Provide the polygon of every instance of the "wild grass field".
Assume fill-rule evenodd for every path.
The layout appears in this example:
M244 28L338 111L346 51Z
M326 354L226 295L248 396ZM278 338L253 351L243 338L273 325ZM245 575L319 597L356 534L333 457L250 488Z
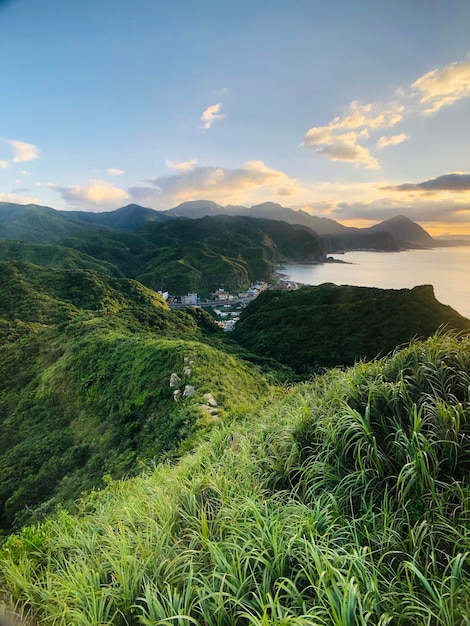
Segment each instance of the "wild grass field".
M462 626L470 623L470 487L470 338L446 335L415 343L379 361L360 363L344 371L332 370L306 383L285 387L269 400L230 410L208 437L175 463L160 464L135 478L110 482L104 490L92 492L77 502L75 511L58 510L56 514L5 539L0 552L0 576L3 599L26 623L68 625L286 625L395 625Z

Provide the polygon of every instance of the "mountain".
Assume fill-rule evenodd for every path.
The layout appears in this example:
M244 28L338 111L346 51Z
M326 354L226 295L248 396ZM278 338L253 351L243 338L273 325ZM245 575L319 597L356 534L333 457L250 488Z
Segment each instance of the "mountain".
M160 212L133 204L108 212L72 211L59 211L48 207L36 205L22 205L10 203L0 202L0 238L22 240L34 243L50 243L59 239L92 229L97 229L101 230L112 229L133 231L146 223L154 221L165 221L169 219L165 212Z
M0 238L22 240L34 243L49 243L63 237L90 229L90 224L79 217L64 211L60 211L47 207L32 204L28 205L22 205L0 202ZM103 225L95 224L94 228L102 228Z
M281 261L322 261L324 256L321 238L308 229L297 229L286 223L277 221L219 215L195 220L184 218L148 223L134 232L89 232L61 240L61 244L113 265L126 276L133 278L156 290L168 290L173 294L180 295L192 291L207 294L220 287L235 291L246 288L250 282L257 280L272 280L274 266Z
M239 216L284 221L298 229L304 227L324 238L323 248L327 253L352 249L367 249L392 251L412 247L431 247L436 243L422 228L404 216L398 216L369 228L362 229L346 227L331 219L314 216L302 211L295 211L270 201L250 208L241 206L223 206L208 200L184 202L171 210L159 211L132 204L110 212L60 211L36 205L17 205L9 203L0 203L0 238L23 240L35 243L48 243L92 229L107 230L120 230L134 232L149 223L163 223L178 218L200 219L207 216L225 215L234 217Z
M362 230L369 233L387 232L391 234L396 241L400 243L403 247L422 247L427 248L432 247L437 243L422 227L405 216L399 215L368 228Z
M87 269L102 272L117 277L124 277L124 274L115 266L103 259L102 260L63 245L53 244L34 244L23 241L0 239L0 261L12 260L28 262L43 266L60 269Z
M184 217L192 219L197 219L209 216L224 214L226 214L225 208L222 206L212 201L204 200L199 200L195 201L190 201L182 203L176 207L163 212L168 216L173 218L178 217Z
M272 357L304 376L326 367L351 365L360 358L373 358L380 354L384 354L414 338L427 338L443 326L454 329L470 331L470 321L451 308L438 302L430 285L398 290L324 284L319 286L302 288L294 292L272 291L264 292L244 310L231 336L238 343L256 354Z
M203 200L198 201L190 201L183 203L172 209L166 211L165 213L173 217L186 217L192 219L197 219L208 216L221 215L240 216L266 219L284 221L292 225L297 224L306 226L310 228L320 235L329 234L341 234L349 231L350 229L331 219L313 216L302 210L297 211L272 202L267 202L250 207L229 205L224 207L214 202Z
M135 204L131 204L113 211L105 212L98 212L72 211L68 212L68 215L72 216L81 221L96 225L103 225L114 229L134 231L146 223L151 222L164 221L171 218L163 211L158 211Z
M203 200L186 202L165 212L171 217L186 217L192 219L198 219L205 216L222 215L241 216L284 221L292 225L306 226L325 239L325 251L332 252L349 249L373 249L389 251L396 251L404 248L415 247L432 247L435 243L431 236L420 226L404 216L397 216L369 228L362 228L347 227L331 219L318 217L301 210L297 211L272 202L267 202L250 207L229 205L225 207L210 201Z

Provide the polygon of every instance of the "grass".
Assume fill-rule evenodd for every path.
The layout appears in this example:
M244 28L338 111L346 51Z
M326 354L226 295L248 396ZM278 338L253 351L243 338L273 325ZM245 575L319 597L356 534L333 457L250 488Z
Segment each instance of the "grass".
M463 626L470 623L469 429L470 339L446 336L414 344L379 362L360 363L346 372L333 371L308 383L295 386L270 403L237 413L235 407L202 444L174 465L162 464L150 472L126 481L111 481L105 490L89 494L78 503L76 515L64 511L7 539L1 549L0 574L4 597L21 614L41 624L127 625L142 624L254 625L403 626Z

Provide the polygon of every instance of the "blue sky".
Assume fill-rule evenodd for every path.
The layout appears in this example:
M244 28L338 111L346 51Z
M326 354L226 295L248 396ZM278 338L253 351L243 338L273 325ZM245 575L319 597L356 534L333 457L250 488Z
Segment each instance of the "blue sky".
M0 201L41 203L60 209L111 210L132 202L159 209L171 208L184 201L205 198L224 204L254 204L270 200L350 224L365 225L403 212L437 234L446 231L470 233L470 9L469 0L319 1L244 0L217 2L210 0L83 0L74 3L55 0L0 0L0 50L2 85L0 100Z

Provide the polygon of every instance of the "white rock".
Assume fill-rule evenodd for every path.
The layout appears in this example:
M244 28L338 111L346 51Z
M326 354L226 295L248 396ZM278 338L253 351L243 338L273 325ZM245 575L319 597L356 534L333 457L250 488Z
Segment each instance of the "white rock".
M208 402L206 403L212 407L218 407L218 403L217 402L211 393L206 393L205 395L204 393L204 399Z
M172 373L170 377L170 379L169 383L170 387L176 387L181 381L179 377L176 373Z
M194 387L190 385L186 385L183 392L183 398L186 398L191 396L195 393L195 389Z

